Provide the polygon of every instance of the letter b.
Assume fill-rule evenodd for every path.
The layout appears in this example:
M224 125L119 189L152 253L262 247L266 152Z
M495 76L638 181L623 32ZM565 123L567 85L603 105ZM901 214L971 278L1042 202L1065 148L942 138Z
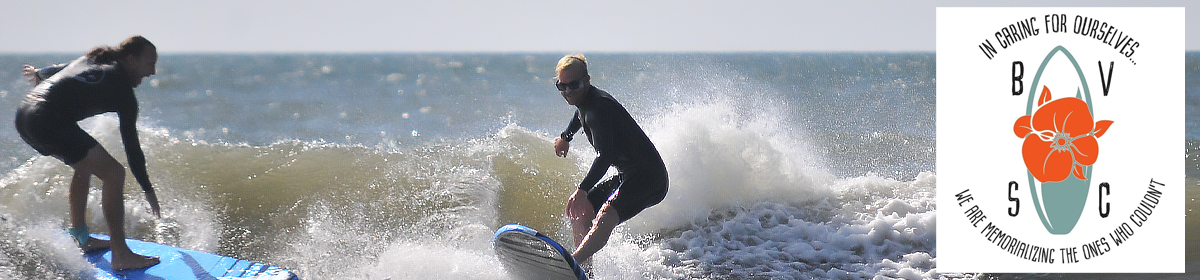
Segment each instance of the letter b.
M1014 96L1018 96L1022 94L1024 86L1022 81L1024 69L1023 62L1019 61L1014 61L1012 68L1012 79L1013 83L1012 92Z

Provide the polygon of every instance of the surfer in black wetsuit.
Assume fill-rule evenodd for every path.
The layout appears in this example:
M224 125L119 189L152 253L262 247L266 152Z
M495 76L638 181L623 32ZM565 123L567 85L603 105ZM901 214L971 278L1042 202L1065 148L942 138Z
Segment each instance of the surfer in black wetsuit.
M120 131L131 172L144 191L153 213L160 215L158 202L147 173L144 154L140 146L136 128L138 105L133 89L138 86L143 78L154 74L158 56L154 45L142 36L131 36L115 48L104 46L93 49L86 55L68 63L39 69L26 65L23 71L36 85L25 98L15 116L15 125L22 139L40 153L58 158L74 169L68 192L71 226L68 231L86 252L111 247L113 270L144 268L158 264L159 258L139 255L131 251L125 242L123 192L126 170L110 153L76 123L80 120L106 112L117 112L120 124ZM94 175L102 181L102 207L112 241L105 241L89 237L85 218L86 204L90 178Z
M662 201L668 190L668 177L665 165L654 145L623 106L606 92L591 85L586 65L586 58L581 55L567 55L560 60L556 69L556 86L568 104L576 106L578 110L565 131L556 139L554 145L557 156L565 157L574 134L581 128L598 154L587 174L567 203L567 215L571 221L576 246L572 256L584 266L590 266L590 257L605 245L615 227L645 209ZM618 174L602 182L599 181L611 166L616 166Z

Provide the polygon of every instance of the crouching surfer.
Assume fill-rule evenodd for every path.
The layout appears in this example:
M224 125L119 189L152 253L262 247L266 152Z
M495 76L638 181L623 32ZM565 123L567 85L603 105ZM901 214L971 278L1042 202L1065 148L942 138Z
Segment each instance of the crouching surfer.
M139 143L136 126L138 106L133 89L139 85L143 78L154 74L158 57L155 46L142 36L131 36L115 48L106 46L96 47L84 56L68 63L39 69L26 65L23 71L36 85L24 99L15 116L15 126L22 139L41 154L55 157L74 169L68 195L71 227L68 231L86 252L111 248L113 270L145 268L159 263L158 258L140 255L131 251L125 241L123 192L125 179L125 168L102 146L78 125L78 121L107 112L116 112L120 123L119 129L131 172L141 187L155 215L160 215L158 201L146 170L145 157ZM86 204L91 176L97 176L102 182L102 207L111 237L110 242L90 237L85 218Z
M556 156L565 157L574 134L581 128L598 154L585 177L567 202L566 213L571 223L575 246L572 256L586 270L591 270L590 258L606 244L612 232L617 225L628 220L647 208L660 202L665 198L668 188L668 177L665 165L654 145L623 106L608 93L591 85L584 55L567 55L560 60L556 68L556 88L569 104L577 107L577 111L564 132L554 141ZM611 165L617 168L619 174L599 182Z

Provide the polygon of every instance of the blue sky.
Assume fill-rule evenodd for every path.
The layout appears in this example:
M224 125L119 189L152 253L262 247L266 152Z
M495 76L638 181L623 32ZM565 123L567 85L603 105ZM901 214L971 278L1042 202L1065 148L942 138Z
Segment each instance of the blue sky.
M965 5L959 1L605 1L393 1L261 1L249 0L183 1L121 1L117 3L50 0L46 1L6 1L0 4L0 53L83 52L96 45L114 45L131 34L142 34L155 43L163 53L324 52L751 52L860 51L935 51L935 7ZM1200 4L1188 1L1020 1L1006 1L1005 6L1170 6L1187 8L1186 50L1200 50Z

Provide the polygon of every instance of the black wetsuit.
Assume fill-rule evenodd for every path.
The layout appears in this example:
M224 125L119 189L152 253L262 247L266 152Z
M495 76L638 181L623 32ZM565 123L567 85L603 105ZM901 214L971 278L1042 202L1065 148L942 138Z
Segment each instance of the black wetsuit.
M116 63L95 63L86 57L82 57L67 64L48 67L38 71L38 78L43 80L26 96L15 117L16 128L23 140L43 155L54 156L71 166L83 159L89 150L99 144L96 140L78 126L77 122L86 118L108 112L116 112L119 118L121 134L131 172L144 190L151 187L146 169L144 154L140 146L136 128L138 105L133 89L133 85L123 69Z
M625 108L606 92L594 87L589 87L583 98L576 106L578 110L561 137L569 142L581 126L598 154L586 176L579 185L579 189L586 191L594 209L598 211L606 201L616 208L622 222L631 218L646 208L661 202L667 193L668 185L668 175L662 159L656 148ZM618 171L617 175L603 182L596 184L611 166L615 166Z

